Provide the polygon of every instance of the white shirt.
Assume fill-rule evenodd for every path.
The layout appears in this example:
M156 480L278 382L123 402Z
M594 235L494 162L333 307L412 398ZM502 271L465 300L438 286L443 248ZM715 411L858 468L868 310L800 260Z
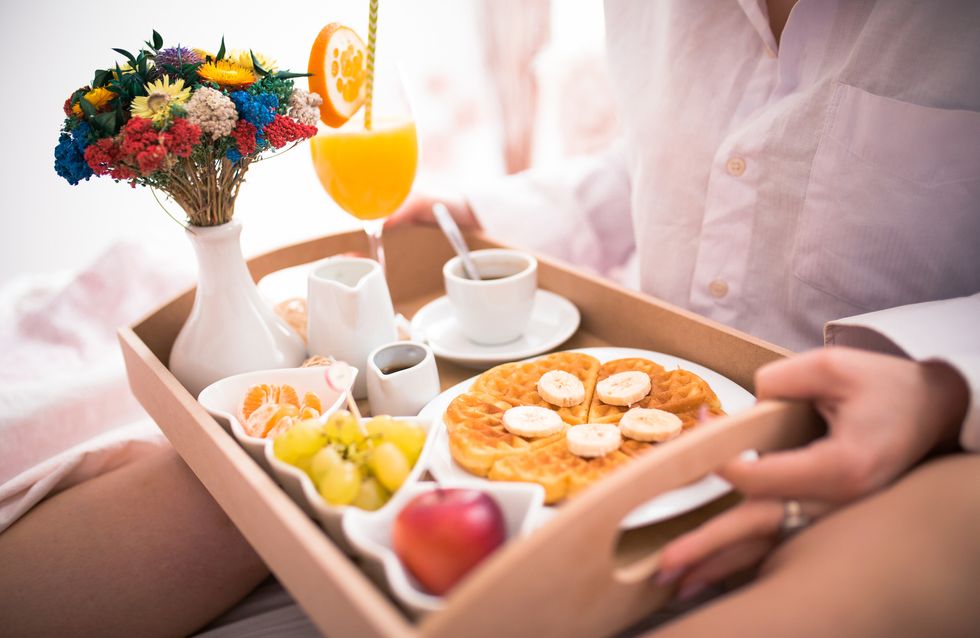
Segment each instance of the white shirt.
M634 248L642 291L784 346L799 349L821 344L823 324L835 319L914 303L971 295L980 288L980 3L963 0L799 1L792 10L777 48L763 0L606 0L607 51L625 134L625 148L543 172L511 177L487 190L468 193L471 205L488 233L603 272L625 262ZM980 389L980 371L958 366L974 387Z

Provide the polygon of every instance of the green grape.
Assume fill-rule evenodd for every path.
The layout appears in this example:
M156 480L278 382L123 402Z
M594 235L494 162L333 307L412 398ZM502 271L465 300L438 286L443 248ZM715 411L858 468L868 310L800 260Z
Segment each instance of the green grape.
M340 442L340 435L342 426L345 421L353 418L348 411L340 410L331 415L324 427L324 431L328 439L331 443Z
M327 472L334 466L342 462L341 456L331 445L327 445L317 452L312 458L310 464L309 474L315 485L319 488Z
M395 444L402 452L406 457L412 466L420 455L426 439L426 433L424 429L413 424L401 421L393 421L384 434L384 440Z
M342 423L340 431L340 442L346 445L350 445L355 443L359 443L365 440L364 435L355 417L351 417Z
M287 430L276 437L273 442L273 449L276 457L285 462L305 470L309 468L310 458L326 444L326 438L317 422L312 420L305 420L297 423Z
M346 461L342 461L330 467L324 476L319 487L319 493L329 503L335 505L343 505L350 504L356 497L360 489L362 477L360 469L353 463Z
M368 477L361 484L358 492L351 504L364 510L373 511L378 509L386 503L390 497L390 492L384 488L376 478L372 477Z
M395 421L390 416L384 415L380 415L372 418L365 425L366 429L369 435L379 437L383 437Z
M369 460L369 468L384 487L393 492L401 486L410 472L411 466L406 457L397 446L390 442L382 442L374 450Z

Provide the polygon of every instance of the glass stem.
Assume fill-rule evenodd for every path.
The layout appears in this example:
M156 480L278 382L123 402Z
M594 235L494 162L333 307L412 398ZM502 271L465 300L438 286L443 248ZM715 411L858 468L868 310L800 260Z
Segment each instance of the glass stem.
M368 238L369 244L370 257L378 262L381 266L383 274L386 274L386 265L382 240L382 233L385 219L381 219L366 221L363 226Z

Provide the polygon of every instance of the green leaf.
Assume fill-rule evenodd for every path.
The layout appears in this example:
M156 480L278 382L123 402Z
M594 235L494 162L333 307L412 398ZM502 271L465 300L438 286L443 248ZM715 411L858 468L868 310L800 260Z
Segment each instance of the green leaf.
M136 64L136 58L129 52L123 49L119 48L112 48L112 50L126 57L130 65L135 68Z
M92 84L93 88L104 87L112 80L112 74L110 70L104 69L100 69L95 72L94 78Z
M116 133L117 116L115 112L107 112L99 114L92 118L92 122L99 128L111 135Z
M160 50L163 46L163 38L154 28L152 37L153 41L153 48L156 50Z
M78 103L82 111L87 118L93 118L97 113L97 109L83 96L79 98Z
M310 73L299 73L284 71L279 71L271 76L278 79L289 79L303 77L310 77L314 74Z
M221 44L217 53L215 60L222 60L224 57L226 51L225 46L224 37L222 36Z
M252 50L250 48L249 52L252 60L254 71L264 77L270 73L260 65L259 61Z

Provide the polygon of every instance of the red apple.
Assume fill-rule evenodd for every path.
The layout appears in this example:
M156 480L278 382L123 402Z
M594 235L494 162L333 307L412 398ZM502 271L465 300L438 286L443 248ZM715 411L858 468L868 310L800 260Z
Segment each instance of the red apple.
M393 540L394 550L410 572L431 592L438 595L446 593L472 569L506 540L506 529L502 511L494 499L481 491L469 489L438 489L415 496L398 514L393 525Z

